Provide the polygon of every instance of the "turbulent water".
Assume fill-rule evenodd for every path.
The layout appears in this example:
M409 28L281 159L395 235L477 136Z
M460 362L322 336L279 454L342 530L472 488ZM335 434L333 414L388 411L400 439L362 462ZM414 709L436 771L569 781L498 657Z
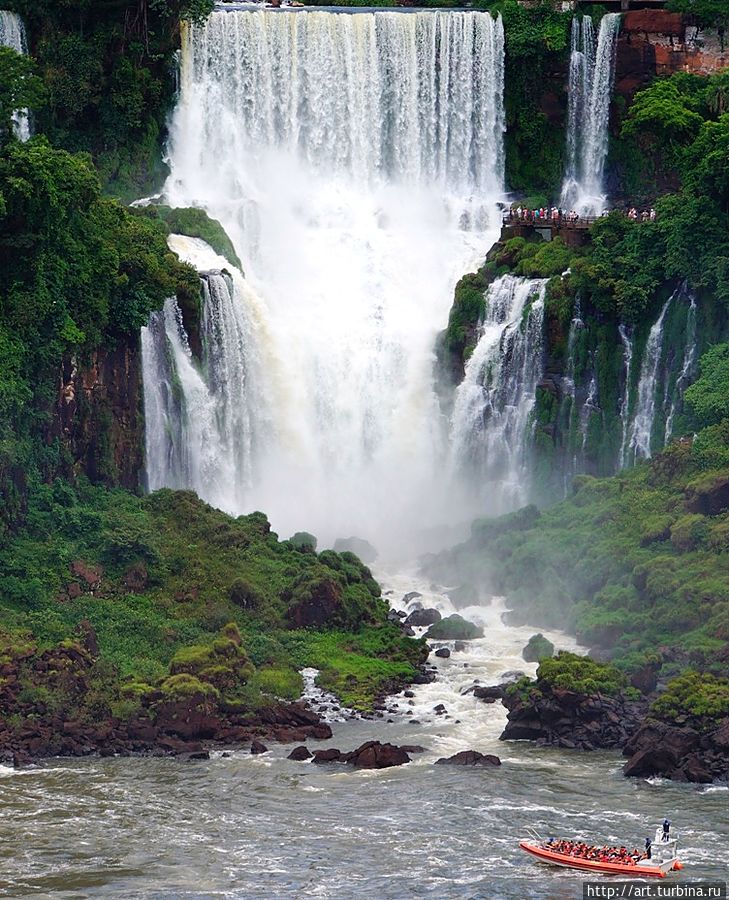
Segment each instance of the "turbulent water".
M527 499L530 481L529 468L529 449L531 442L531 414L534 407L536 387L543 370L544 297L547 279L529 279L505 274L491 285L486 293L486 312L478 343L467 363L465 376L457 391L451 425L452 471L473 471L473 481L488 497L488 509L501 512L513 509Z
M236 474L230 492L240 510L264 509L283 535L304 527L325 542L355 532L392 548L407 534L448 519L449 495L439 476L445 455L445 437L433 385L435 337L447 321L456 280L483 257L497 234L493 202L503 187L503 32L501 21L481 12L291 12L251 10L213 13L205 26L188 28L183 41L180 101L173 121L167 196L172 205L200 205L225 225L242 260L250 295L260 299L261 326L251 337L269 386L268 396L246 392L248 427L236 437L250 445L249 465ZM152 468L163 472L165 464L151 458ZM210 484L228 480L223 469ZM222 447L209 454L226 460Z
M682 835L683 880L724 879L729 825L728 788L623 778L619 754L543 750L521 742L498 742L506 711L462 693L476 681L495 684L506 670L534 670L519 657L531 629L503 627L500 604L462 611L484 625L487 636L439 663L439 681L414 688L412 703L401 696L392 699L384 719L333 722L334 738L319 745L350 749L371 738L426 746L409 766L368 772L286 761L290 746L273 746L269 753L253 757L245 750L195 763L161 759L51 760L42 767L15 772L0 768L4 825L0 853L3 895L63 898L124 898L128 900L211 900L215 898L330 898L334 900L434 898L441 900L544 900L581 895L581 875L541 866L516 848L527 827L534 826L542 833L640 845L667 814ZM498 769L463 769L432 765L438 757L471 748L500 755L504 764ZM398 598L413 588L421 591L426 605L452 611L448 598L406 575L377 574ZM550 633L557 646L573 648L572 640ZM447 715L435 714L437 704L444 703Z
M14 12L0 10L0 46L10 47L20 54L27 54L28 50L25 29L22 19ZM30 124L27 111L21 110L14 114L13 123L17 136L24 141L30 137Z
M614 77L616 48L621 19L617 12L603 15L596 40L592 19L588 16L574 18L572 23L567 134L567 164L561 198L561 207L577 210L581 215L597 215L605 208L606 196L603 183L604 166L607 154L610 107Z

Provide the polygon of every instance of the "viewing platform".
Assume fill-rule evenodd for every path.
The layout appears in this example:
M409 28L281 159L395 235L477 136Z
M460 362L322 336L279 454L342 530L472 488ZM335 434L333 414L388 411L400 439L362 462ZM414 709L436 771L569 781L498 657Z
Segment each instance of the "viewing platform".
M570 247L580 247L590 242L589 231L592 224L597 221L598 217L580 217L576 220L571 220L566 217L562 217L558 219L532 217L525 219L507 214L503 217L500 241L504 242L515 237L529 238L536 234L545 242L549 242L558 236Z

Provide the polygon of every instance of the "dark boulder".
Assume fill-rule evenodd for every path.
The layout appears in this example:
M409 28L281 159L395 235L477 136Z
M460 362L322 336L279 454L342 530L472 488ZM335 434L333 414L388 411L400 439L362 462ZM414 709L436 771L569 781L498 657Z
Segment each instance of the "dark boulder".
M251 744L250 752L254 755L260 754L268 752L268 748L261 741L254 739Z
M708 783L716 779L729 779L729 718L717 728L708 732L685 722L666 722L648 718L623 748L623 755L629 757L623 769L625 775L642 777L659 776L678 781L698 783Z
M420 592L416 591L412 591L407 593L403 596L402 601L405 604L411 604L415 601L419 600L423 596Z
M434 608L424 608L415 610L409 614L405 621L408 625L417 627L430 626L440 621L442 617L440 612Z
M501 766L501 760L497 756L489 754L483 754L477 751L471 750L466 750L446 758L441 758L436 761L436 765L479 766Z
M503 698L505 687L502 685L495 685L493 686L477 686L473 688L474 697L488 703L494 703Z
M306 746L300 745L293 749L287 758L296 761L302 761L310 759L313 756Z
M414 754L426 752L426 748L419 745L403 745L399 748L403 751L408 754Z
M370 741L363 744L346 756L346 763L359 768L373 768L378 769L402 765L411 761L406 751L402 748L389 743L382 744L378 741Z
M321 763L337 762L342 761L342 753L337 749L332 748L324 750L315 750L313 754L313 761L318 764Z
M435 650L435 656L439 658L449 658L452 652L446 647L442 647Z

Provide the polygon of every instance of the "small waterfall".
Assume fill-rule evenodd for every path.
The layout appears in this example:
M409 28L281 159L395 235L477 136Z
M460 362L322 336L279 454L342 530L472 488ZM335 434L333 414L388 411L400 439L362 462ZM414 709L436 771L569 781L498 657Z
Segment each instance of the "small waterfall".
M580 431L582 442L583 455L586 447L589 426L591 417L593 413L599 411L597 380L594 369L589 383L587 395L580 412Z
M146 467L149 490L162 487L191 488L213 505L232 512L239 510L252 479L252 451L255 428L263 424L251 397L248 379L257 357L252 346L251 304L246 302L240 274L214 269L201 272L202 310L200 326L201 360L195 360L176 299L168 299L162 311L153 313L146 328L141 329L146 431ZM199 240L172 235L169 242L182 258L196 264L227 264Z
M692 294L687 312L686 327L685 331L686 339L682 367L676 381L670 402L670 406L666 421L664 440L664 445L668 444L672 436L675 416L682 403L683 396L695 373L697 360L698 349L696 339L696 303L695 298Z
M622 469L626 464L630 418L630 397L632 370L633 348L632 338L625 325L620 324L619 333L623 349L624 389L620 404L621 431L622 435L618 465L618 469Z
M646 459L651 457L651 447L659 377L659 370L663 349L663 334L665 317L674 298L674 293L665 303L657 320L651 327L642 360L637 393L636 406L632 424L629 445L629 457L635 460L641 458Z
M15 12L0 10L0 46L10 47L20 54L27 55L28 49L25 28L21 17ZM31 135L29 116L27 110L19 110L13 116L13 124L16 135L22 141L28 140Z
M490 512L504 511L524 502L529 495L528 454L531 432L531 417L535 402L535 392L543 370L543 335L545 279L530 279L506 275L493 282L487 293L487 309L478 344L467 364L464 379L457 390L451 427L452 470L474 470L489 496Z
M608 13L602 19L596 41L591 17L574 18L572 23L567 140L567 163L560 201L564 208L575 209L582 215L597 215L604 209L606 197L603 186L603 174L608 145L608 134L610 107L614 78L616 49L621 17L619 13Z

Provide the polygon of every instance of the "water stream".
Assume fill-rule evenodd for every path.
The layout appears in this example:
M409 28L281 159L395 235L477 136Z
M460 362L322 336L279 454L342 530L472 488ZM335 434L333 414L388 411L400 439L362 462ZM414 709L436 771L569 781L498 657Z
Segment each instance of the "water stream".
M15 12L0 9L0 46L10 47L18 53L26 55L28 50L25 28L22 18ZM13 127L18 138L22 141L28 140L31 135L30 120L27 110L19 110L13 114Z

